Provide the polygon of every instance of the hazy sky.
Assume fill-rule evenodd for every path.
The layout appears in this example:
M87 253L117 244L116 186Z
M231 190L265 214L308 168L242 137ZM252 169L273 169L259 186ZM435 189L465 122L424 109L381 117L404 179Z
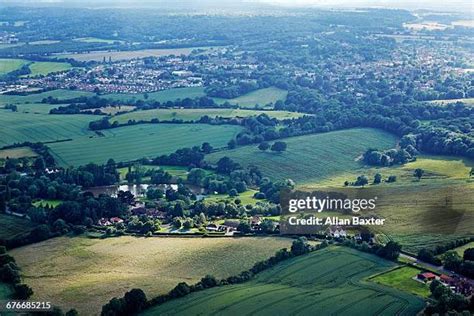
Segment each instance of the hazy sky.
M461 11L465 13L470 12L474 19L474 0L171 0L75 0L0 0L0 2L6 3L51 4L69 4L73 3L78 4L86 4L105 5L112 6L120 4L125 4L138 7L144 4L149 5L157 4L174 6L172 4L182 5L189 4L196 6L202 5L219 7L223 5L243 6L250 3L256 3L289 6L308 6L339 7L383 7L394 8L417 9L428 9L442 11Z

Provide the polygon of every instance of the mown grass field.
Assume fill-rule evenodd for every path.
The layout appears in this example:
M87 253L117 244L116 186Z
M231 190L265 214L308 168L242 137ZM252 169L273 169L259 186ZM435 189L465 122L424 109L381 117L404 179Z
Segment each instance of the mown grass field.
M22 67L23 65L28 64L28 61L21 59L6 59L2 58L1 60L0 58L0 75L8 73L18 69Z
M412 279L422 272L422 271L413 267L405 266L378 275L370 279L372 281L384 285L388 286L393 287L402 291L417 295L421 297L426 298L431 294L428 285L427 285Z
M71 64L62 62L33 62L33 63L29 65L31 72L28 76L46 75L50 73L62 71L64 71L72 68Z
M415 296L364 280L369 276L391 268L394 264L374 256L345 248L333 247L289 260L259 274L252 280L243 284L220 287L193 293L183 298L172 301L145 311L143 315L253 315L314 315L316 310L319 315L414 315L423 308L425 302Z
M18 148L6 149L0 150L0 159L9 158L33 157L35 157L38 155L29 147L16 147Z
M218 104L222 104L226 102L232 104L236 104L243 108L254 108L258 105L259 108L263 108L270 103L274 103L279 100L283 101L286 99L288 92L284 90L274 87L270 87L268 88L260 89L249 93L239 97L233 99L213 98Z
M455 99L437 100L431 101L429 102L441 105L445 105L458 102L461 102L469 106L474 106L474 98L464 98L462 99Z
M53 90L41 93L31 94L26 96L10 95L0 94L0 106L9 103L17 104L34 103L41 103L42 99L50 96L55 98L62 99L66 99L78 97L83 96L93 96L94 93L82 91L74 90L69 90L60 89L56 90Z
M37 201L32 203L34 206L39 207L50 207L54 208L60 205L63 201L61 200L43 199Z
M212 163L216 163L220 158L227 156L244 166L253 165L259 167L263 174L275 180L292 179L299 184L320 181L351 170L360 169L363 164L356 159L369 148L376 147L380 149L387 149L396 145L396 137L388 133L374 129L358 128L327 133L288 138L283 140L289 145L284 153L263 152L258 149L257 145L253 145L217 152L207 156L207 160Z
M193 121L198 120L202 117L207 115L211 118L220 117L229 118L240 117L257 116L263 113L272 118L283 119L290 119L304 116L305 114L285 111L263 111L253 110L233 109L229 109L157 109L141 111L137 111L123 114L113 117L111 121L116 121L120 123L125 123L131 120L142 121L149 121L154 118L161 120L168 120L166 121L174 120Z
M222 278L237 274L249 268L256 262L267 258L272 255L279 249L290 246L291 240L277 237L271 238L149 238L124 237L103 239L89 239L85 237L60 237L12 250L11 254L21 268L24 282L34 289L32 300L45 300L53 302L66 310L76 308L82 316L99 314L102 306L113 297L121 297L127 291L133 288L142 288L149 298L168 292L180 281L194 283L207 274Z
M248 190L244 192L235 197L232 197L226 194L222 194L210 195L205 198L205 201L212 202L223 202L227 201L228 202L235 201L236 199L240 199L242 205L254 205L258 202L263 200L254 199L254 194L258 191L254 190Z
M112 61L125 60L129 60L138 58L151 57L157 57L173 55L189 55L193 50L202 49L206 49L206 47L191 47L189 48L158 49L147 49L128 51L93 51L86 53L67 54L55 55L55 57L64 58L71 58L75 59L79 61L103 61L104 57L108 61L110 56Z
M167 172L174 177L179 178L186 180L187 178L188 171L187 167L179 166L166 166L146 165L140 165L141 170L157 169L161 169ZM121 182L126 180L126 175L128 172L128 167L124 167L122 168L118 168L117 170L119 173L120 178ZM146 182L147 178L146 177L141 180ZM135 170L135 167L132 166L132 170Z
M222 147L241 130L240 126L227 125L183 124L140 124L101 131L102 135L84 136L75 137L72 141L53 143L48 145L57 161L62 166L72 165L76 166L86 164L90 162L105 163L109 158L113 158L117 161L129 161L147 157L155 157L164 154L169 154L180 148L191 147L208 141L214 148Z
M84 37L82 38L78 38L72 39L75 41L89 43L103 43L112 44L115 42L123 42L119 40L107 39L105 39L93 37Z
M87 115L55 115L13 112L1 109L0 122L0 147L18 142L23 142L27 141L36 142L42 142L55 141L73 138L90 134L88 130L88 123L97 119L97 116Z
M190 98L195 98L205 96L204 89L203 87L189 87L185 88L177 88L148 93L148 97L146 100L153 101L161 102L172 101L179 99ZM124 101L122 102L137 100L145 100L145 98L144 94L104 94L102 97L110 99Z
M25 219L20 218L16 216L4 214L0 214L0 239L4 239L7 240L30 232L36 225L30 221Z

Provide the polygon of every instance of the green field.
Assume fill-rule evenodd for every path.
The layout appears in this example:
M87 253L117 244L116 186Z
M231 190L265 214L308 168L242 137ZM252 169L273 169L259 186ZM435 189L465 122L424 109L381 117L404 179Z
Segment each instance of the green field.
M161 169L169 173L171 176L185 180L187 179L188 170L187 167L177 166L166 166L146 165L140 165L141 170L157 169ZM126 175L128 172L128 167L124 167L122 168L118 168L117 170L119 173L121 182L126 180ZM146 181L148 179L143 177L142 181ZM132 167L132 171L136 168Z
M191 47L187 48L159 49L147 49L127 51L93 51L86 53L64 54L58 55L54 55L54 57L63 58L71 58L75 59L79 61L103 61L104 57L108 61L110 56L112 61L125 60L129 60L138 58L151 57L157 57L173 55L189 55L194 50L200 49L204 49L207 47Z
M324 180L348 171L361 168L362 163L356 160L369 148L374 147L381 149L392 148L396 143L396 137L391 134L375 129L358 128L354 129L282 139L289 145L285 153L261 152L256 145L241 147L236 149L217 152L207 156L207 160L212 163L216 163L220 158L227 156L244 166L257 165L264 175L276 180L291 178L299 184Z
M53 143L48 145L57 161L62 166L72 165L79 166L90 162L105 163L109 158L113 158L117 161L129 161L147 157L155 157L164 154L169 154L180 148L191 147L208 141L214 148L222 147L241 130L241 126L227 125L183 124L142 124L138 125L128 126L101 131L102 135L74 137L72 141Z
M23 142L27 141L36 142L55 141L73 138L83 135L88 135L92 133L88 129L88 122L98 119L96 116L88 115L54 115L13 112L4 110L0 110L0 135L3 135L0 139L0 147L18 142Z
M89 43L101 43L112 44L116 42L123 42L119 40L107 39L105 39L93 37L84 37L82 38L78 38L72 39L75 41Z
M148 99L146 100L160 102L173 101L178 99L191 98L195 98L205 96L204 88L200 87L190 87L188 88L177 88L160 91L156 92L148 93ZM101 97L122 101L145 100L144 94L105 94Z
M286 99L288 92L284 90L274 87L266 88L257 90L233 99L213 98L218 104L222 104L226 102L232 104L236 104L243 108L254 108L257 104L261 108L265 107L268 103L274 103L279 100L283 101Z
M187 121L193 121L198 120L202 117L207 115L211 118L220 117L229 118L240 117L257 116L263 113L272 118L283 119L290 119L304 116L304 114L294 112L282 111L263 111L253 110L231 109L157 109L131 112L119 115L111 119L111 121L116 121L120 123L125 123L131 120L142 121L149 121L154 118L158 118L160 120L165 120L169 121L173 119Z
M33 157L37 157L37 153L33 151L30 147L16 147L18 148L6 149L0 150L0 159L9 158Z
M28 44L33 45L47 45L60 43L62 41L56 40L39 40L37 41L33 41L28 43Z
M28 61L21 59L2 59L4 58L0 59L0 75L9 73L22 67L23 65L28 64Z
M46 75L50 73L62 71L64 71L72 68L71 64L62 62L35 62L29 65L31 72L28 76Z
M377 283L388 286L393 287L402 291L410 293L426 298L431 294L429 288L429 286L423 283L413 280L414 276L416 278L417 274L421 273L422 271L418 269L411 267L407 266L405 267L397 268L393 270L383 273L372 278L370 280Z
M66 99L78 97L83 96L91 96L95 95L94 93L82 91L74 90L67 90L60 89L56 90L53 90L41 93L31 94L26 96L10 95L0 94L0 106L9 103L17 104L32 103L41 103L42 99L50 96L55 98L62 99Z
M222 194L210 195L205 198L205 201L212 202L229 202L237 200L235 199L240 199L242 205L254 205L258 202L263 200L260 200L256 199L252 196L258 191L254 190L248 190L244 192L235 197L230 197L230 196L226 194Z
M84 237L60 237L15 249L10 252L21 269L24 282L33 288L34 294L31 300L50 301L66 310L76 308L80 315L92 315L100 313L101 307L113 297L120 297L133 288L142 288L149 298L168 292L178 283L182 281L194 283L207 274L212 274L219 278L231 276L249 268L256 262L267 258L272 255L279 249L290 246L291 240L277 237L267 238L149 238L124 237L103 239L91 239Z
M346 248L332 247L311 254L289 260L259 274L252 280L246 283L215 288L194 293L180 299L173 300L145 311L142 315L306 315L315 315L315 311L321 315L414 315L423 308L425 302L415 296L365 280L369 276L391 268L394 264L374 256Z
M16 216L4 214L0 214L0 228L1 226L0 235L0 240L3 239L7 240L30 232L36 225L30 221Z
M467 105L468 106L474 106L474 98L465 98L461 99L453 99L439 100L431 101L429 102L441 105L445 105L458 102L461 102Z
M61 204L63 202L60 200L42 199L32 203L34 206L39 207L44 207L48 206L54 208Z
M455 250L462 258L464 254L464 251L470 248L474 248L474 242L471 242L467 244L456 248L454 249L452 250Z

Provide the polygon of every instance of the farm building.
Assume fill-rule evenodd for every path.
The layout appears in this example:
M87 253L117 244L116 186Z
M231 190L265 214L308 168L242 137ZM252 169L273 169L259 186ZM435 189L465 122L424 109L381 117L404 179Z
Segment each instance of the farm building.
M430 272L426 272L418 274L417 278L420 280L425 281L423 282L428 282L432 281L436 279L436 275Z

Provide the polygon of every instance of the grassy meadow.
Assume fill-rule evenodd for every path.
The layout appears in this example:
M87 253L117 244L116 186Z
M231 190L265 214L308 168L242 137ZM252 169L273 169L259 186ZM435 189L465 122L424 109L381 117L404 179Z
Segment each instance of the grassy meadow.
M454 249L452 250L455 250L462 258L464 254L464 251L470 248L474 248L474 242L471 242L467 244L456 248Z
M260 89L241 96L236 98L231 99L215 98L214 99L218 104L222 104L226 102L237 105L243 108L254 108L258 105L259 108L263 108L270 103L274 103L279 100L283 101L286 99L288 92L284 90L274 87L270 87L268 88Z
M421 270L408 266L404 267L400 267L378 275L370 279L372 281L377 283L395 288L405 292L417 295L421 297L426 298L430 296L429 285L413 280L418 274L422 272Z
M362 163L356 160L369 148L374 147L381 149L387 149L396 145L396 137L391 134L375 129L357 128L326 133L294 137L284 139L288 146L286 151L281 153L269 152L263 152L258 149L256 144L213 153L207 156L207 160L212 163L216 163L220 158L227 156L244 166L254 165L258 167L264 175L276 180L291 179L301 184L329 179L348 170L354 170L362 168Z
M90 162L105 163L109 158L113 158L117 161L129 161L147 157L155 157L164 154L169 154L180 148L189 147L208 142L214 147L222 147L241 130L240 126L227 125L183 124L140 124L101 131L101 134L74 137L71 141L52 143L48 145L57 161L62 166L74 165L76 166L86 164Z
M7 59L1 58L0 61L0 75L6 74L13 71L18 69L27 64L28 64L28 61L21 59Z
M423 308L424 302L415 296L365 280L369 276L392 268L394 264L372 255L363 253L348 248L333 247L289 260L259 274L251 281L241 284L214 288L194 293L180 299L173 300L145 311L142 315L207 315L211 314L230 315L314 315L316 307L319 314L328 315L344 314L349 315L370 315L374 314L393 315L414 315Z
M274 254L277 250L291 245L291 240L282 238L149 238L124 237L101 239L91 239L84 237L60 237L12 250L10 253L21 268L24 282L31 286L34 291L33 300L47 300L66 309L75 308L83 315L99 314L101 307L113 297L121 297L127 291L133 288L142 288L150 298L167 292L180 282L194 283L207 274L222 278L237 274L249 268L256 262L267 258Z
M0 159L11 158L31 157L35 157L38 155L29 147L16 147L18 148L4 149L0 150Z
M113 117L111 121L116 121L120 123L125 123L130 120L141 121L139 120L148 121L154 118L161 120L173 120L194 121L199 119L204 116L208 116L211 118L219 117L230 118L240 117L257 116L263 113L272 118L281 119L279 120L296 118L304 116L304 114L300 113L284 111L262 111L254 110L232 109L225 108L221 109L156 109L141 111L137 111L123 114Z
M29 67L31 71L31 72L28 76L46 75L50 73L68 70L68 69L72 68L71 64L62 62L33 62Z
M0 94L0 106L8 103L17 104L41 103L42 99L50 96L55 98L62 99L67 99L84 96L93 96L94 93L76 90L69 90L60 89L56 90L53 90L41 93L37 93L24 96Z

